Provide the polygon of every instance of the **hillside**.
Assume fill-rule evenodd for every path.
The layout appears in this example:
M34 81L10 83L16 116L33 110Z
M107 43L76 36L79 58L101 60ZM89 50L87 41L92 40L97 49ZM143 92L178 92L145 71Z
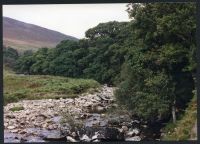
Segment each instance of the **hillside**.
M37 50L38 48L45 47L55 47L60 41L69 39L70 40L78 40L74 37L70 36L51 30L35 25L26 23L13 19L7 17L3 17L3 44L6 46L10 46L19 50L30 50L28 49Z

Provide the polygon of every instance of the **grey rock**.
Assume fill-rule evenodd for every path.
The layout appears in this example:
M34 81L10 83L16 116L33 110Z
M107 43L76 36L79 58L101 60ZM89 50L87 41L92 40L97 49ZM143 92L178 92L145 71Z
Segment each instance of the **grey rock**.
M43 138L44 140L53 141L59 141L66 140L66 136L60 135L62 134L58 133L53 132L55 133L50 133Z
M83 135L80 139L81 141L90 142L91 140L87 135Z
M76 142L78 141L73 138L69 136L68 136L66 137L67 141L72 142Z
M133 136L135 137L131 137L125 138L125 141L141 141L141 138L138 136Z
M8 126L7 128L10 130L14 129L16 127L14 126Z
M122 128L124 132L128 131L128 127L126 126L122 126Z

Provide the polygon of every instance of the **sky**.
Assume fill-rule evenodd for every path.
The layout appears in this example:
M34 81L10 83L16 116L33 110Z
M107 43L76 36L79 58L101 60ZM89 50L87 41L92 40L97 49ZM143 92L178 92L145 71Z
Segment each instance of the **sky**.
M84 38L85 36L85 32L90 28L94 27L100 23L111 21L130 21L128 17L128 13L126 11L126 3L121 3L119 4L60 4L54 5L56 4L40 5L3 5L3 16L9 17L14 19L44 27L53 30L63 33L67 35L73 36L77 38Z

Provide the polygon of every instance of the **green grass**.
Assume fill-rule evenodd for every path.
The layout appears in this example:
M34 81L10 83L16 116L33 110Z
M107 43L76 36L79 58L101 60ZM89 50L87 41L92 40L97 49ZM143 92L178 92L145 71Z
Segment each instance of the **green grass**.
M22 106L17 106L9 109L14 112L17 111L24 110L24 107Z
M162 140L189 140L189 139L197 137L197 135L192 132L192 130L194 126L197 119L197 98L196 93L195 95L191 101L188 105L187 109L186 109L184 114L174 125L172 122L168 123L164 129L164 133L165 133L163 137L162 136Z
M100 86L100 84L94 80L88 79L78 79L62 77L58 76L40 75L18 75L14 73L8 69L4 70L4 78L3 76L4 84L4 104L10 103L12 102L16 102L23 99L42 99L53 98L51 99L58 98L71 98L75 97L79 94L89 91L91 91Z

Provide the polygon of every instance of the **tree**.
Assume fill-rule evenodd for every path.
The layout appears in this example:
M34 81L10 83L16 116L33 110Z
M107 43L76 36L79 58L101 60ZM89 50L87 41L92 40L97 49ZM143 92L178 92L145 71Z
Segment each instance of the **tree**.
M163 115L171 109L174 121L174 123L176 118L175 113L175 109L184 107L186 103L192 96L192 89L194 88L192 74L195 70L196 62L194 57L195 49L195 32L196 28L195 21L195 5L186 3L179 4L159 3L155 4L149 3L147 4L132 4L128 10L130 17L134 17L132 22L134 37L138 44L132 48L127 56L127 60L126 62L131 68L130 73L124 72L122 70L122 75L131 75L131 77L124 78L125 80L121 85L116 95L120 102L128 107L138 115L147 119L151 118L151 114L156 118L160 115L158 112L161 107ZM167 98L169 103L163 103L162 98ZM152 107L150 109L148 105L143 103L149 103L146 101L151 101L150 103ZM151 80L151 86L145 84ZM157 90L165 88L163 92ZM143 77L140 79L140 74ZM159 81L160 85L157 85ZM122 99L128 99L123 101Z
M114 39L123 28L124 27L126 26L127 22L123 22L111 21L112 22L105 23L101 23L97 25L97 26L86 31L85 36L90 39L92 40L99 37L109 37Z
M4 65L10 67L10 68L14 68L14 67L16 63L17 58L18 60L19 55L17 51L17 50L14 49L10 47L7 47L3 46L3 61Z

